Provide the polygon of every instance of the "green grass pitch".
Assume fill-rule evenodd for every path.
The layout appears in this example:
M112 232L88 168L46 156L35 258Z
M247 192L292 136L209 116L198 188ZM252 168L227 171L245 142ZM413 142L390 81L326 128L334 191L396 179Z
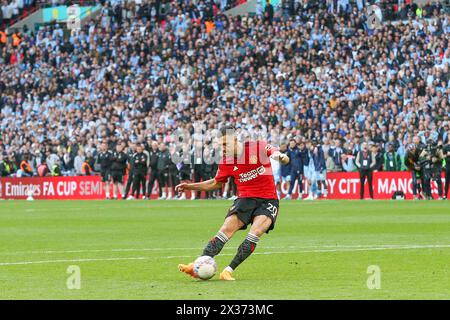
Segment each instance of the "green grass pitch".
M225 201L0 201L0 299L450 299L450 201L426 201L317 201L311 202L281 201L279 216L275 230L261 239L254 254L235 271L236 282L225 282L218 280L218 274L210 281L193 280L177 271L177 264L191 261L202 252L203 247L219 228L231 203ZM247 232L238 232L216 259L221 270L231 259ZM80 289L67 289L68 267L74 265L80 268ZM367 284L369 276L368 267L374 265L380 268L380 289L369 289Z

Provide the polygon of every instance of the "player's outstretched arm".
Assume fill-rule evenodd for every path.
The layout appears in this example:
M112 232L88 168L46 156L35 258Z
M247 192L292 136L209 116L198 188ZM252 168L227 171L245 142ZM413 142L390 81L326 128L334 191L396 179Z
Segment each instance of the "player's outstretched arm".
M176 186L175 189L176 192L183 192L187 190L200 191L205 191L207 192L215 190L221 187L223 183L219 182L218 183L215 179L211 179L209 180L197 183L182 183Z
M275 160L279 161L282 165L286 165L288 164L290 160L288 156L287 155L282 153L278 151L275 151L272 155L271 157Z

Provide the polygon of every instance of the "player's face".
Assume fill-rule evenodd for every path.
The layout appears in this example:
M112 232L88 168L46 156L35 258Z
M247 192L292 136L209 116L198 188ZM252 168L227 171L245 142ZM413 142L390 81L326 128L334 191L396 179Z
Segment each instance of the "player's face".
M238 152L237 143L237 138L229 135L230 136L225 136L221 137L221 144L224 156L236 156Z
M365 144L362 144L361 148L363 151L367 151L367 144L363 143Z
M143 151L143 150L142 146L138 146L136 149L136 150L138 153L142 153Z

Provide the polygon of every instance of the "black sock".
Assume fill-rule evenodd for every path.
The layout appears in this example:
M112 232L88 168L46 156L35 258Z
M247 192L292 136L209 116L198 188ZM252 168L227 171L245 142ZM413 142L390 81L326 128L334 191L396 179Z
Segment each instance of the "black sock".
M203 252L203 256L208 256L213 257L219 254L222 249L227 241L228 241L228 237L223 233L220 230L215 237L211 239L205 248Z
M235 270L235 268L241 264L245 259L249 257L254 250L255 250L257 242L259 241L259 237L249 233L246 238L240 246L239 245L238 251L236 255L231 262L229 266L231 269Z

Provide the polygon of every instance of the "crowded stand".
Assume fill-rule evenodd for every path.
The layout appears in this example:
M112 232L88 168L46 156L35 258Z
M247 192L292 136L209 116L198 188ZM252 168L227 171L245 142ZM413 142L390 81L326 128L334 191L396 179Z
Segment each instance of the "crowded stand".
M223 125L232 125L244 136L264 136L291 157L291 163L275 170L276 180L299 181L309 186L310 198L327 196L326 172L343 172L364 171L362 178L370 180L372 171L411 171L414 177L419 171L424 184L415 196L429 198L426 184L444 172L450 177L450 84L450 51L449 47L450 17L442 3L430 1L421 6L408 1L380 3L388 18L375 27L371 24L369 6L380 1L286 1L277 13L269 2L259 1L256 15L232 16L223 13L239 1L129 1L111 0L98 2L101 7L99 15L74 32L57 23L43 26L36 32L26 27L0 43L0 173L2 177L101 175L104 182L116 185L113 198L149 198L154 183L168 187L167 192L159 187L159 197L165 199L175 197L174 186L184 180L202 181L214 177L217 167L204 157L215 157L217 148L214 138ZM234 195L235 186L231 180L224 191L207 194L208 199ZM179 151L175 137L183 132L189 132L189 144ZM192 160L189 164L173 161L173 153ZM444 199L448 193L449 178L438 195ZM195 134L202 134L202 143L196 143Z

